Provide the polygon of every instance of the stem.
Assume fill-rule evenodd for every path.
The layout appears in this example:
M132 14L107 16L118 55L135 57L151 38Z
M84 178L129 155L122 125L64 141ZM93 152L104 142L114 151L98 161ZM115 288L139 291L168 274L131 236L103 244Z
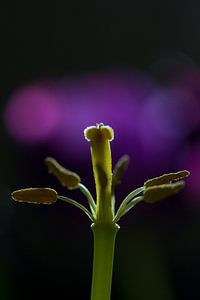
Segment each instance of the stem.
M93 232L94 242L94 246L93 269L92 285L91 294L91 300L110 300L111 289L112 281L112 276L113 264L114 254L115 242L116 234L120 227L116 224L112 223L113 224L100 224L96 223L91 226Z

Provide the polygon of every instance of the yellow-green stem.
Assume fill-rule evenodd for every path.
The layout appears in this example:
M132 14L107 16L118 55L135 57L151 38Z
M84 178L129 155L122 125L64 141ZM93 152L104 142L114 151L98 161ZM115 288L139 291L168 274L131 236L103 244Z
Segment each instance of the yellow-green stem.
M116 224L100 224L92 224L91 228L92 228L94 240L94 246L93 269L92 285L91 294L91 300L110 300L112 280L113 262L114 256L115 242L116 234L120 227Z

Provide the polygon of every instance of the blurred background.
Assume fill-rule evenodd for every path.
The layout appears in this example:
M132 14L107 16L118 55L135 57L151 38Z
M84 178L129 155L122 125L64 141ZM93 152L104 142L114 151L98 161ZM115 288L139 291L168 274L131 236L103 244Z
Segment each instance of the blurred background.
M92 267L92 251L93 243L89 220L78 209L59 202L51 206L38 206L14 203L9 196L12 190L28 187L53 187L61 194L70 196L84 204L86 200L78 191L66 191L49 175L43 162L46 156L52 156L68 168L78 173L91 192L95 195L89 148L89 143L84 139L83 132L85 127L101 122L111 125L115 131L115 138L112 143L113 165L122 154L129 154L131 161L122 183L117 190L117 206L122 201L123 197L150 177L187 168L191 173L185 189L176 196L154 205L140 204L119 222L122 229L118 232L114 269L112 299L160 300L199 299L200 257L200 103L200 36L199 1L177 0L162 2L156 0L148 1L69 1L52 3L34 2L3 2L1 16L3 24L1 38L1 71L0 108L1 116L0 137L1 141L0 224L0 300L40 299L51 296L57 299L89 299Z

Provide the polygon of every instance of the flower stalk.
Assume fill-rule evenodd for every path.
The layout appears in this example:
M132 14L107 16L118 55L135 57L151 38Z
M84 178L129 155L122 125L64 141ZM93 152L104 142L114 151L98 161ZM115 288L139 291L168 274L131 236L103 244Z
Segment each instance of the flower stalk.
M115 241L116 235L120 227L116 224L97 224L93 223L91 227L93 232L94 243L93 268L92 284L91 293L91 300L110 300L112 280L113 264L114 257Z
M123 156L116 165L112 174L112 160L110 146L110 142L114 137L114 133L112 128L102 123L86 128L84 132L85 137L90 143L93 170L96 188L96 202L86 186L82 184L79 175L61 166L54 158L48 157L44 160L50 173L52 173L63 186L71 190L78 189L84 194L88 201L89 208L74 200L65 196L58 195L55 190L48 188L30 188L18 190L12 193L12 197L15 201L39 204L52 204L59 200L64 201L78 208L86 214L93 223L91 226L94 240L93 259L93 269L91 295L91 300L110 300L112 280L113 265L115 244L116 235L120 227L117 223L128 212L137 204L143 201L147 203L154 203L166 198L180 191L184 186L183 178L188 176L189 172L185 170L174 173L165 174L155 178L147 180L144 185L130 192L121 203L115 214L115 188L121 181L122 175L128 164L129 160L129 156Z

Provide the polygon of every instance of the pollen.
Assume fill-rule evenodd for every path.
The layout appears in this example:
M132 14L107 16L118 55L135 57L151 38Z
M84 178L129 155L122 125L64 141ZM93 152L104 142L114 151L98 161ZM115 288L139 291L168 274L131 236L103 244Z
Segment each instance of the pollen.
M18 202L22 202L38 204L51 204L57 201L57 193L54 189L46 188L27 188L25 189L21 189L13 192L12 195L12 199Z
M79 187L80 179L79 175L65 168L58 163L55 159L51 157L47 157L45 160L45 162L48 168L50 174L51 172L58 180L62 185L71 190L76 189Z

